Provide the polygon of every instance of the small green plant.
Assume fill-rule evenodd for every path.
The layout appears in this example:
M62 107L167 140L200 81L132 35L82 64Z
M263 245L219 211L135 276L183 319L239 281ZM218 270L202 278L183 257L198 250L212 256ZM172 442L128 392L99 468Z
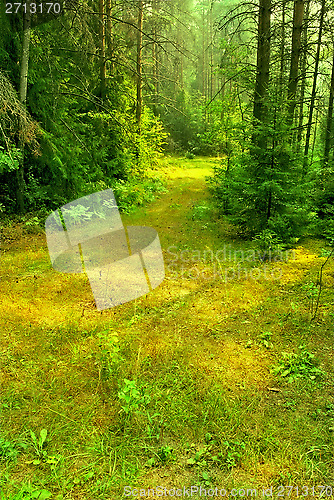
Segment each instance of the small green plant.
M164 464L172 462L174 459L175 461L175 454L173 448L169 447L171 446L165 445L167 446L163 446L158 450L157 454L159 458L160 462L161 462Z
M208 464L209 459L210 460L211 456L210 454L207 446L205 446L205 447L196 452L194 456L187 460L188 465L195 465L199 467L206 467Z
M15 460L19 454L22 449L26 449L27 446L23 443L18 443L12 442L4 438L0 437L0 460Z
M258 336L258 345L264 346L264 347L268 349L273 347L273 345L271 341L272 333L270 332L264 332Z
M52 497L52 493L44 488L42 489L34 487L31 483L21 486L20 491L9 497L8 496L4 497L0 491L0 499L3 500L46 500Z
M279 254L282 250L282 242L274 232L269 229L265 229L260 233L255 236L253 240L260 251L261 255L260 260L264 261L269 259L271 254Z
M30 434L34 450L38 458L32 461L33 464L36 465L40 464L41 462L46 460L47 456L47 452L43 449L46 443L47 435L48 434L47 429L42 429L40 432L39 438L37 438L35 433L31 430L30 429Z
M213 483L212 479L208 473L204 471L200 474L199 483L204 485L206 487L210 487L212 484Z
M203 203L202 204L196 205L193 206L191 217L192 220L202 220L208 217L209 214L211 209L207 204Z
M43 231L40 225L40 221L38 217L36 216L35 216L30 218L25 222L25 226L27 233L32 234L36 234Z
M298 353L289 353L283 352L282 355L283 358L277 366L273 367L272 372L283 379L287 379L289 384L297 379L302 378L314 380L318 376L323 375L323 371L317 367L317 363L313 354L309 353L305 348L305 346L299 346L300 352Z
M155 439L159 441L162 422L162 420L159 420L160 414L155 412L152 416L147 410L147 415L148 423L146 429L147 433L147 437L150 439Z
M143 391L137 388L136 381L131 381L124 378L124 385L122 389L118 392L118 396L121 401L123 401L122 410L128 415L139 410L140 406L145 406L149 403L151 398L148 394L143 394Z
M217 452L216 449L217 442L213 438L210 433L206 433L205 439L208 444L196 452L194 456L187 460L188 465L194 465L202 469L213 465L217 465L221 467L229 467L227 468L235 467L239 461L245 448L245 443L231 440L222 442L225 449L223 452Z
M245 448L245 443L243 442L235 441L233 440L229 440L231 441L226 441L223 443L226 447L227 453L225 457L225 462L228 468L236 467L240 460L242 455Z
M99 376L103 381L108 380L115 369L123 360L123 358L120 354L120 347L118 344L119 340L117 334L110 335L108 330L97 334L97 336L100 340L99 348L100 350L99 355L99 359L95 362L99 367Z

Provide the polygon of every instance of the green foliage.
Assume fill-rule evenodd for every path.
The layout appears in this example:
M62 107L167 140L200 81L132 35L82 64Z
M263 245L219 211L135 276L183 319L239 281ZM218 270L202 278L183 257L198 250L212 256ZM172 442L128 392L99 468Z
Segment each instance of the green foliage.
M45 460L47 456L47 452L43 449L46 444L47 433L48 435L47 429L42 429L38 438L37 437L35 433L31 430L30 429L30 434L34 450L38 458L32 462L35 466L41 463L41 461Z
M157 454L160 461L161 462L164 464L170 463L176 459L174 450L173 449L173 448L167 445L166 446L162 446L158 451Z
M1 493L0 499L3 500L46 500L52 497L52 493L49 491L43 488L42 489L35 487L29 483L21 487L20 491L13 495L4 497L3 497Z
M265 229L255 236L253 240L263 256L263 260L267 260L271 254L279 254L282 249L281 241L276 234L268 228Z
M202 220L206 219L210 216L211 208L208 203L202 202L202 203L194 205L192 210L191 217L192 220Z
M275 375L279 375L282 379L286 379L290 384L299 378L303 378L313 380L325 373L320 369L314 355L308 352L304 345L299 346L300 352L298 353L290 353L282 352L282 359L278 365L274 367L272 371Z
M97 360L97 363L99 367L99 374L102 381L108 380L115 371L119 365L124 360L120 353L121 349L118 344L119 340L117 335L111 334L109 330L97 334L100 340L99 349L99 356Z
M4 147L0 146L0 175L5 173L12 172L18 169L21 157L22 156L20 151L16 148L11 148L13 149L9 152L5 151Z
M150 396L137 387L136 381L131 381L124 378L124 384L122 388L118 391L118 395L119 399L123 402L122 408L127 415L128 415L139 410L140 407L145 406L150 402Z
M226 464L229 468L236 467L238 463L239 463L246 446L244 442L242 442L235 440L229 440L231 441L226 441L223 443L226 447L227 453L225 459Z
M295 178L299 178L300 163L285 140L286 131L283 125L276 124L276 128L268 126L260 134L266 134L267 148L262 150L259 146L254 146L249 138L248 149L232 157L227 164L223 165L215 170L214 178L211 182L211 187L218 202L230 221L240 227L246 234L253 236L267 230L273 233L281 243L290 242L293 238L301 236L312 219L310 208L307 203L306 190Z
M22 450L26 449L26 444L21 442L14 442L9 440L2 437L0 437L0 460L16 460L19 454Z
M264 346L264 347L268 349L273 347L273 345L271 341L272 333L273 332L262 332L258 337L258 345Z
M210 442L194 454L194 456L187 460L188 465L195 466L201 468L205 468L211 465L216 465L222 468L231 468L237 466L245 449L245 443L235 440L223 441L221 446L224 451L218 451L217 446L217 441L209 439Z
M165 193L167 190L163 182L157 178L147 179L143 181L136 177L132 177L126 182L122 180L112 182L112 186L117 202L117 204L120 210L125 213L131 213L137 206L141 206L146 203L154 200L156 194Z

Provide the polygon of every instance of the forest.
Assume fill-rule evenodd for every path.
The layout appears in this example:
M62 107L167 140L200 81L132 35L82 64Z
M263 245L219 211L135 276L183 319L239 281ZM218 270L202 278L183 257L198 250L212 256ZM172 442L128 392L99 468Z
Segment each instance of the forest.
M0 500L111 500L165 496L218 497L269 496L334 498L333 434L334 430L333 355L334 327L334 9L331 0L70 0L10 2L3 0L0 9L0 300L1 368ZM63 273L53 263L47 227L51 214L57 214L66 234L64 206L74 202L73 228L92 218L83 200L107 190L113 191L124 227L141 226L156 230L164 264L164 279L157 287L113 307L99 308L80 243L75 245L84 271Z

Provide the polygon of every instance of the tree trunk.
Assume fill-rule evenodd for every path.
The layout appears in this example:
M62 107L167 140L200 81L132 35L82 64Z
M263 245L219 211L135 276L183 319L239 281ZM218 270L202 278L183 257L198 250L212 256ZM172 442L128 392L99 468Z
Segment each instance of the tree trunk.
M327 116L326 124L325 139L324 153L323 164L324 174L327 167L328 167L330 150L332 145L333 131L333 115L334 93L334 53L333 51L332 71L331 76L331 80L329 98L329 102Z
M20 78L19 97L20 101L24 106L26 105L28 72L29 62L29 54L31 30L30 6L30 2L27 2L26 14L24 12L23 30L22 51L20 69ZM19 212L23 213L25 208L24 203L24 192L25 188L24 171L24 143L22 127L22 119L20 119L19 130L19 147L21 154L20 164L18 170L16 171L17 183L17 204Z
M213 10L214 0L212 0L210 6L210 15L209 19L210 23L210 91L209 96L211 101L213 97Z
M304 0L295 0L294 5L293 25L291 58L289 78L288 95L288 110L287 123L290 128L293 122L295 106L296 106L296 94L298 79L298 71L300 54L302 26L304 11ZM292 133L290 137L292 138Z
M257 58L257 67L254 100L253 116L255 120L255 128L257 128L258 122L263 125L267 120L267 105L265 102L269 81L270 49L270 28L271 6L271 0L260 0L259 5L258 37ZM266 150L266 138L262 132L260 137L255 133L253 137L253 144Z
M156 18L158 10L157 0L153 0L152 5L154 23L153 26L153 38L154 40L152 46L153 79L154 89L153 111L156 116L158 113L158 108L159 86L159 62L158 55L157 32L157 25Z
M306 7L304 19L304 28L302 34L302 41L303 53L301 63L301 70L300 101L298 121L296 145L296 150L298 154L301 148L301 144L303 133L304 105L304 101L306 82L306 76L307 54L307 48L308 28L308 24L310 4L310 0L306 0Z
M114 71L113 50L113 32L112 17L111 19L112 13L112 1L110 0L106 0L106 16L107 20L106 33L106 41L108 52L108 57L111 61L110 65L112 74Z
M205 23L204 6L202 6L202 95L206 96L206 88L205 79L206 81L205 75L206 71L205 60Z
M283 0L282 7L282 12L281 33L280 58L280 62L279 83L279 87L281 96L282 98L283 91L283 87L285 68L285 54L286 46L285 29L286 25L285 16L286 2L287 1Z
M310 141L312 122L313 115L316 95L316 89L318 73L320 54L323 25L326 4L326 0L322 0L321 10L320 15L319 28L317 44L317 50L315 60L315 64L312 89L308 120L306 133L304 153L303 168L302 176L304 176L307 172L308 158L308 154L310 145Z
M141 133L141 127L142 105L142 39L143 17L143 0L138 0L138 21L137 28L138 26L137 37L137 84L136 107L136 113L137 129L139 136Z
M106 69L105 46L105 30L104 7L104 0L99 0L99 24L100 46L100 96L102 100L105 100L106 94Z

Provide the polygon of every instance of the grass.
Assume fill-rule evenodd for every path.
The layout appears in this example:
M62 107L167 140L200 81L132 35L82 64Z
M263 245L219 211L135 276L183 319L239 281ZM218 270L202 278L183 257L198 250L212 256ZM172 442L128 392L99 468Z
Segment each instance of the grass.
M152 226L158 231L166 264L166 280L149 295L109 310L97 312L86 276L56 273L50 266L44 233L17 224L4 229L0 269L1 273L0 308L2 379L0 461L1 459L1 499L121 499L126 485L136 488L199 486L205 488L276 488L280 485L313 486L333 484L333 441L334 419L332 350L333 346L333 259L324 268L323 286L317 318L311 322L311 308L325 244L317 240L301 240L287 260L263 262L254 255L257 243L240 240L232 227L219 217L206 192L205 178L210 172L215 160L169 158L162 169L169 189L153 202L123 216L124 224ZM220 266L209 257L220 250ZM276 267L281 269L280 276L271 273ZM249 273L256 267L262 273Z

